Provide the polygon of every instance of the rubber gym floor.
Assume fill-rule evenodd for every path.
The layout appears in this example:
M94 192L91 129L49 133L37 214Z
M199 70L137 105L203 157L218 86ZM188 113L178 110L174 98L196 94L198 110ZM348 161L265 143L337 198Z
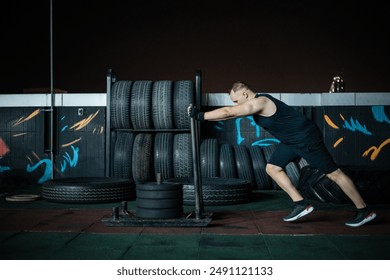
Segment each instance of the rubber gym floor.
M388 260L390 256L390 204L377 204L371 205L376 211L378 216L376 220L362 227L356 228L347 227L343 223L353 216L353 207L349 204L334 204L311 201L316 210L312 214L295 223L286 223L281 220L291 210L291 202L283 191L254 191L252 201L244 204L225 206L205 206L205 212L212 213L212 222L206 227L191 228L175 227L168 228L156 227L108 227L100 220L111 216L112 208L121 203L95 204L63 204L40 200L32 202L12 202L0 197L0 259L17 260L117 260L127 259L148 260L221 260L225 259L258 260ZM40 187L30 187L20 188L13 194L30 193L40 194ZM128 208L131 212L135 207L135 201L128 201ZM193 207L185 206L184 213L192 212Z

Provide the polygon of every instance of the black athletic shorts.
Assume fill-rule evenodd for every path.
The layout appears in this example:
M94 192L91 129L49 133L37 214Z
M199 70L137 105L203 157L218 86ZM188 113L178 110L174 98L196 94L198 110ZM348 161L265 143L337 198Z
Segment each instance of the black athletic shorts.
M332 173L338 169L338 167L334 161L331 155L323 143L317 146L315 150L309 151L304 151L292 148L282 143L279 143L276 149L270 158L269 163L283 168L290 162L298 160L303 157L309 164L311 166L320 170L326 174Z

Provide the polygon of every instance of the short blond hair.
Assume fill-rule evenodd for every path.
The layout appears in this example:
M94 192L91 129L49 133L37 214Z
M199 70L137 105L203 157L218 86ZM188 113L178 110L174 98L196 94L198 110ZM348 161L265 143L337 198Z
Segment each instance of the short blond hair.
M250 89L248 85L245 83L238 81L239 82L235 82L232 87L231 89L234 93L235 92L242 89L246 90Z

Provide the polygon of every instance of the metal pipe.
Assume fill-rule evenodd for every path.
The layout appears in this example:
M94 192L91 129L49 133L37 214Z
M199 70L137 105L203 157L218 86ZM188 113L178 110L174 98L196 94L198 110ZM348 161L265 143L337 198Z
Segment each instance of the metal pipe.
M50 90L51 98L50 119L50 148L51 170L51 178L53 181L54 177L54 105L55 99L54 92L53 71L53 5L52 0L50 0Z
M111 115L110 117L111 111L111 88L113 77L112 69L108 69L106 80L106 133L106 143L105 162L106 160L105 169L105 177L110 177L111 163Z
M200 171L199 148L198 135L198 129L197 131L198 126L197 121L193 118L191 118L191 131L192 145L193 163L194 185L195 207L195 211L196 219L202 219L203 217L203 204L202 183ZM192 104L189 106L193 106Z

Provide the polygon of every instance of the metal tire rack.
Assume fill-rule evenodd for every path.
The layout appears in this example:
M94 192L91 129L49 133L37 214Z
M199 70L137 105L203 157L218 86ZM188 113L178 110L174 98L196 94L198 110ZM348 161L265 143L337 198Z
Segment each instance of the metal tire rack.
M198 121L191 119L191 133L193 160L195 196L195 210L187 214L180 218L170 219L146 219L137 217L127 209L127 202L122 202L121 206L112 208L112 217L102 219L103 223L108 226L139 226L162 227L202 227L206 226L211 222L212 213L204 213L204 209L202 195L202 185L200 171L199 153L200 129L200 125ZM112 85L117 79L115 74L110 68L107 73L106 130L106 168L105 173L106 177L110 177L112 144L111 110L111 89ZM201 109L202 100L201 83L201 71L196 69L195 86L195 95L194 102L197 108ZM160 132L188 132L188 129L120 129L125 131L142 132L149 132L153 133Z

